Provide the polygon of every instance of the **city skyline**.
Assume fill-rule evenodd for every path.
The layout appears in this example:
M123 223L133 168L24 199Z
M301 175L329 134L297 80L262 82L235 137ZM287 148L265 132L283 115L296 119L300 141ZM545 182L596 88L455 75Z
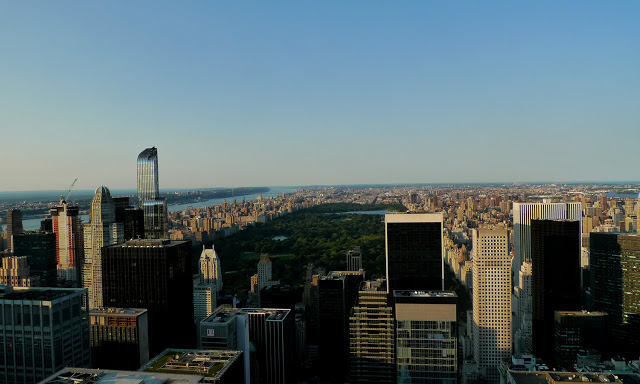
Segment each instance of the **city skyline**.
M635 70L640 60L635 44L640 28L635 19L639 5L634 3L537 2L533 4L408 2L401 5L382 2L352 3L213 3L95 4L8 3L4 5L0 41L5 59L0 65L3 141L0 163L7 165L0 186L1 191L66 189L73 179L80 178L79 190L106 185L113 190L135 187L136 175L130 164L142 148L156 146L162 153L162 183L166 189L258 185L317 185L482 182L586 182L633 179L633 163L615 155L635 152L633 145L640 137L636 107L640 82ZM64 143L69 150L49 154L57 143Z

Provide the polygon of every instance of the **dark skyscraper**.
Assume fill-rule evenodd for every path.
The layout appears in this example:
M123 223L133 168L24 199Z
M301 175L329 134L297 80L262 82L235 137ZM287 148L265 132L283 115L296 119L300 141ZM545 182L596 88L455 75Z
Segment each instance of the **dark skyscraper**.
M553 350L555 329L554 322L554 311L574 311L580 309L581 287L581 269L580 265L581 249L581 230L579 221L557 220L531 220L532 299L533 352L536 357L540 357L550 364L554 361Z
M324 371L331 382L343 382L346 368L349 361L349 317L351 310L357 303L360 286L364 278L364 273L360 271L332 271L326 276L321 276L318 281L319 305L319 338L318 343L320 364L324 366L331 365L333 369Z
M6 226L7 238L7 247L10 252L13 252L13 247L12 236L23 233L22 212L18 209L8 209L6 213L7 227Z
M137 161L137 178L138 200L138 208L142 208L144 212L144 222L145 238L154 239L159 239L168 238L168 214L166 199L161 198L159 193L158 166L157 148L153 147L146 149L139 154Z
M401 290L442 290L444 282L443 245L442 241L443 227L443 217L441 213L411 213L407 214L385 214L386 242L386 263L388 291Z
M600 233L590 233L590 267L592 276L591 287L594 309L609 313L609 329L611 330L612 344L616 346L615 353L620 353L635 358L640 354L640 234Z
M104 305L109 307L130 308L145 308L148 310L150 355L156 355L165 348L188 348L195 345L195 330L193 320L193 284L190 242L162 240L130 240L125 243L104 247L102 251L102 266Z
M29 266L32 274L40 277L40 285L44 287L55 287L57 279L56 239L56 235L52 232L46 233L29 232L14 236L14 256L27 256L27 263Z

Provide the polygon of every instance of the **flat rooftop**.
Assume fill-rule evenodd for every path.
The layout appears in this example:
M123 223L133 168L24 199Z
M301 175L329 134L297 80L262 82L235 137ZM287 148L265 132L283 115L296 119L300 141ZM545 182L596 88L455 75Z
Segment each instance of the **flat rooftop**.
M182 374L192 374L199 375L210 378L217 378L221 377L229 366L239 359L242 353L241 351L223 350L193 350L167 349L160 354L141 367L139 371L144 372Z
M51 301L62 298L66 296L85 293L87 289L79 288L61 288L39 287L15 287L12 289L7 289L2 293L0 293L0 300L20 300L43 301Z
M96 369L72 368L65 368L46 379L39 384L193 384L200 383L204 376L176 374L153 373L130 371L123 371Z
M129 240L124 243L107 246L110 248L135 247L143 248L151 248L170 247L185 243L185 241L178 241L166 239L133 239Z
M120 308L107 307L103 308L96 308L90 310L90 315L99 316L104 316L127 317L136 317L142 314L147 312L147 308Z
M425 291L403 290L394 290L393 293L394 297L422 297L439 298L444 297L453 298L458 296L454 291Z
M598 311L588 311L582 310L584 311L555 311L555 315L568 316L584 317L593 316L607 316L608 314L609 313Z

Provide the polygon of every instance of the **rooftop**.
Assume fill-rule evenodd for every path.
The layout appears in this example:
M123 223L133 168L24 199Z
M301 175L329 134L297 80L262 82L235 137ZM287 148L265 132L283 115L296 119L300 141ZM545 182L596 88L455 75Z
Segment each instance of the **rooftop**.
M109 248L118 247L169 247L184 243L186 241L175 241L167 239L132 239L122 243L108 246Z
M73 368L65 368L42 381L41 384L195 384L200 382L203 376L177 374L155 373L128 371L122 371L95 369Z
M44 301L51 301L65 297L70 295L86 293L86 289L80 288L61 288L39 287L14 287L12 290L7 287L0 294L0 299L5 300L21 300Z
M401 290L395 290L393 293L395 297L451 297L449 298L457 297L457 294L453 291L423 291Z
M239 359L242 353L241 351L221 350L193 350L167 349L143 366L140 371L145 372L200 375L211 378L217 378L221 377L229 366Z
M146 308L120 308L106 307L104 308L96 308L90 310L90 315L103 315L127 317L138 316L148 311Z

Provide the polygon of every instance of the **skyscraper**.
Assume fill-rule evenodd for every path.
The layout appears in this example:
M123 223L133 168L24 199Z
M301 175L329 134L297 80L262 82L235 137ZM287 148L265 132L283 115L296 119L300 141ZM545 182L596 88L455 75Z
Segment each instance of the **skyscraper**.
M533 354L552 364L554 360L554 350L548 346L553 345L555 332L554 311L574 311L580 309L581 293L581 270L580 266L581 248L581 227L579 221L557 220L531 220L531 239L532 285L531 289L532 305L532 324Z
M7 238L7 249L11 252L13 252L13 236L24 232L23 228L22 217L22 212L18 209L8 209L6 213L7 226L6 230Z
M474 229L473 236L472 259L473 263L473 336L474 358L478 366L480 375L486 379L488 383L500 383L500 378L497 367L501 362L509 359L511 352L512 333L511 324L512 319L511 296L511 258L509 254L508 230L498 230Z
M609 329L611 330L612 344L616 346L616 352L630 357L634 357L640 354L640 234L602 233L590 233L590 251L591 287L594 308L599 311L603 311L609 314Z
M361 251L359 246L355 246L352 250L348 251L346 257L347 267L347 271L357 271L362 269L362 258Z
M179 241L142 239L144 240L130 240L123 243L104 247L102 251L102 269L104 305L108 307L129 308L144 308L148 309L149 323L150 354L154 355L167 348L191 347L195 342L195 331L193 319L193 279L191 257L191 246L189 242Z
M168 212L166 199L161 198L159 192L158 169L158 162L157 149L153 147L146 149L139 154L137 162L138 207L143 209L144 215L145 238L154 239L159 239L168 238Z
M4 339L0 346L0 382L9 384L28 383L36 383L66 366L90 368L91 364L89 318L85 289L49 288L16 288L6 287L0 289L0 305L3 309L4 316L0 316L0 333Z
M148 315L146 309L116 308L91 309L90 311L92 364L94 368L111 369L136 370L149 361Z
M354 383L389 383L395 381L394 352L395 352L394 323L393 308L388 302L385 280L363 281L358 294L358 302L354 307L349 319L350 359L349 380Z
M514 258L512 268L515 286L519 285L519 271L524 260L531 260L531 219L566 220L581 221L582 215L581 203L577 202L563 203L520 203L514 202L513 207L514 239Z
M89 305L91 309L103 307L102 274L102 262L101 257L102 251L102 247L114 244L123 240L123 224L115 224L115 205L108 188L101 186L95 192L91 205L90 223L84 224L84 243L85 261L83 267L83 280L84 287L88 289Z
M356 304L360 285L364 279L364 271L330 271L327 276L322 276L318 278L319 332L318 348L320 362L323 366L331 365L332 369L324 372L333 382L343 382L349 360L349 317L352 307Z
M78 206L71 206L61 197L60 203L56 206L50 209L53 225L53 231L56 235L56 254L57 262L58 280L65 284L69 283L74 286L81 286L82 275L81 270L84 257L83 232Z
M47 287L52 287L56 286L57 278L56 238L55 234L50 232L29 232L19 235L14 235L14 256L27 256L27 263L31 269L31 273L40 277L40 286Z
M514 255L512 266L513 286L519 287L516 315L514 321L517 326L516 332L517 338L514 343L519 353L532 353L527 348L532 345L531 334L532 336L531 322L527 319L532 316L530 311L531 307L531 287L526 284L531 279L526 265L522 271L526 281L521 284L520 274L524 261L531 261L531 219L572 220L582 221L582 206L580 202L562 203L521 203L513 202L514 241Z
M395 290L442 290L444 286L443 229L443 213L409 213L405 214L389 213L385 215L386 265L388 290L391 294Z
M409 291L395 290L393 294L395 302L396 349L396 368L398 384L426 383L453 384L457 383L458 364L457 327L457 294L452 291Z
M214 284L217 292L221 292L223 285L222 276L219 258L214 248L208 249L203 244L203 250L201 254L199 262L200 266L200 284L205 285Z

